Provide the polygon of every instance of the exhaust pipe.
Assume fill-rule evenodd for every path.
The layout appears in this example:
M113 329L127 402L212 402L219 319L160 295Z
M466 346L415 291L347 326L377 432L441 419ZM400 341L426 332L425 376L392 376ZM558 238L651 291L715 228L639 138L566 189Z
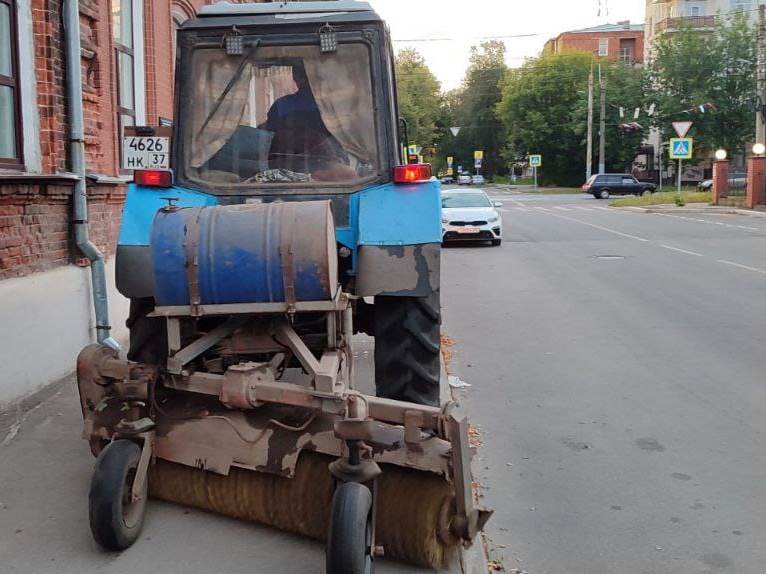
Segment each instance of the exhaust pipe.
M84 145L84 131L81 71L81 54L78 0L64 0L64 31L66 51L66 84L69 107L70 170L79 177L74 185L73 202L73 214L76 246L91 263L92 294L96 326L97 341L119 352L121 346L110 336L110 331L104 256L93 242L89 239L86 175Z

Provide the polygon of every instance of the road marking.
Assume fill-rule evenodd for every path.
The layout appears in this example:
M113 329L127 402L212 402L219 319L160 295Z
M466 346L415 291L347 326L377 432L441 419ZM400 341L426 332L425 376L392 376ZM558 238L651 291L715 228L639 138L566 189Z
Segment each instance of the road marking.
M553 213L550 213L550 215L556 217L575 222L585 225L607 232L620 236L636 240L643 242L649 242L650 240L640 237L624 233L608 228L591 223L583 221L570 217Z
M593 206L593 209L595 209L607 211L614 211L611 209L606 207L600 206Z
M592 209L591 207L579 206L571 206L575 209L581 210L582 211L586 211L590 212Z
M566 207L560 206L554 206L554 210L555 209L563 211L571 211L571 209Z
M702 254L691 251L686 250L668 245L662 244L660 244L661 247L678 252L695 256L700 257L704 257L704 255Z
M720 258L717 262L728 265L758 273L762 274L766 274L766 270L764 270L746 265L726 260Z
M516 200L511 200L512 203L517 206L523 207L524 205L525 204L520 201Z
M526 207L516 207L516 211L527 212L531 211L532 210Z
M552 213L552 210L542 207L536 206L532 208L538 210L543 211L548 213Z
M754 231L760 231L758 228L740 225L736 226L741 229L749 230Z

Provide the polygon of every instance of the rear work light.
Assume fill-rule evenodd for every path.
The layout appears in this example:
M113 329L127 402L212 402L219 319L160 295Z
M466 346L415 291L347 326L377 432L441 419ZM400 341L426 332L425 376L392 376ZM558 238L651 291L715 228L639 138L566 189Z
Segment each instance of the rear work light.
M173 175L172 170L158 169L153 170L134 170L134 182L139 185L153 187L171 187L173 184Z
M401 184L422 183L431 179L432 175L431 164L411 164L409 165L403 165L394 167L394 172L393 176L394 183Z

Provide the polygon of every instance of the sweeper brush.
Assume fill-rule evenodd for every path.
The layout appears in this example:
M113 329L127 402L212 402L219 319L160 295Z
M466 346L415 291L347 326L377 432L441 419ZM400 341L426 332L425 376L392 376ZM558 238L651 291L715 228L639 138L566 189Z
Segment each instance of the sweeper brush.
M83 434L98 457L90 491L90 523L94 537L104 547L117 550L130 546L139 536L148 495L326 541L326 570L331 574L370 573L377 555L432 568L445 567L461 544L470 544L490 515L474 506L467 422L452 403L437 407L365 395L356 390L351 348L353 307L360 302L338 287L334 225L328 201L180 209L171 205L156 214L153 226L155 304L133 310L133 333L142 343L131 348L132 360L120 359L114 351L98 344L84 348L78 359L78 383L85 425ZM206 289L215 281L201 262L224 268L236 286L276 273L284 291L278 296L249 295L246 303L209 301Z

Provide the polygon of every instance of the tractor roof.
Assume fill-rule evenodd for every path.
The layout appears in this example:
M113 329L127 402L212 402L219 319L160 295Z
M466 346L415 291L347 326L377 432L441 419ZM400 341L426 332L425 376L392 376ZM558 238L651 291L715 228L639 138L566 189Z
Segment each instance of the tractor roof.
M339 24L381 22L381 18L367 2L354 0L324 0L285 2L263 2L233 3L224 0L201 8L197 17L186 21L182 26L183 29L205 29L238 26L280 26L300 24Z
M292 17L301 17L298 15L325 15L329 13L373 12L371 5L367 2L352 0L336 0L292 1L250 3L232 3L224 0L201 8L199 12L200 16L251 15L295 15Z

